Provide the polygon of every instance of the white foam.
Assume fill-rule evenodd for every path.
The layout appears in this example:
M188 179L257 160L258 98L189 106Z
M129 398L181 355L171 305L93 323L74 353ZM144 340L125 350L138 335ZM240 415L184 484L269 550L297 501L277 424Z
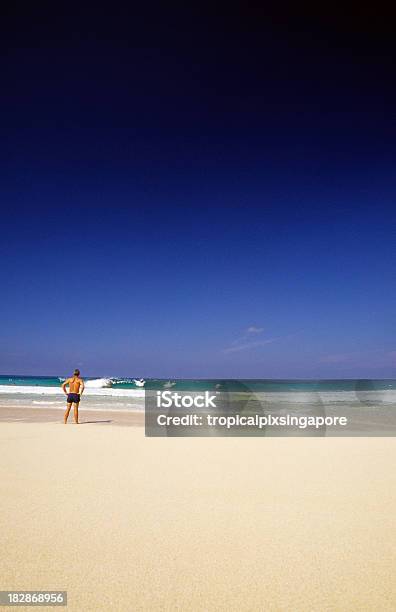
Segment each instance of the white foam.
M86 380L85 383L85 387L88 388L111 388L112 386L113 380L109 378L98 378L100 379Z
M44 400L42 401L38 400L32 400L32 404L39 405L52 405L63 406L64 402L54 401L50 401Z
M59 387L30 386L20 385L0 385L0 394L13 394L36 395L53 396L64 395L63 390ZM84 395L95 396L133 397L135 398L139 397L144 398L145 394L144 390L130 389L116 389L97 386L92 387L87 387L84 392Z

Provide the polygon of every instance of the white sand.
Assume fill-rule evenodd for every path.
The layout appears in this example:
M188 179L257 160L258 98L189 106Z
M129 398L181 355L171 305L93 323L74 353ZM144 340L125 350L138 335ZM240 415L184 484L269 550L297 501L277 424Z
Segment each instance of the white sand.
M261 438L146 439L142 428L92 424L81 426L17 422L0 424L1 454L1 589L67 589L70 610L205 610L288 610L292 611L365 610L396 610L396 440L392 438L321 439Z

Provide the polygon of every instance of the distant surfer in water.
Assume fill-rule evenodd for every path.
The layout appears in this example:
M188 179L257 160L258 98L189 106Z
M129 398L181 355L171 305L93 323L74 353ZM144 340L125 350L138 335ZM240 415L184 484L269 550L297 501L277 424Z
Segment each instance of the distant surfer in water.
M80 377L80 371L76 368L73 376L65 380L62 385L63 392L67 395L67 407L66 411L64 415L64 422L66 425L72 404L74 405L74 420L77 425L79 423L78 416L78 412L80 399L85 387L84 382ZM69 391L65 390L68 385L69 387Z

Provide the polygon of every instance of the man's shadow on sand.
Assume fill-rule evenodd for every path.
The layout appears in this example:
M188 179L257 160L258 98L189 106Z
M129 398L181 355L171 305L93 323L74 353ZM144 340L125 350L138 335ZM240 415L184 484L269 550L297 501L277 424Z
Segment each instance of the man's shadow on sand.
M80 426L82 424L87 424L104 423L110 423L113 421L111 420L98 420L94 421L86 421L80 422Z

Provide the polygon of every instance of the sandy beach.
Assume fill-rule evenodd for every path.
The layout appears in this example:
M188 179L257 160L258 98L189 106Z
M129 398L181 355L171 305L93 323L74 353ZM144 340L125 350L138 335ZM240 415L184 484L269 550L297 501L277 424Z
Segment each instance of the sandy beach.
M50 416L28 409L3 412L0 430L2 452L1 471L2 494L1 513L2 552L1 557L1 589L38 590L67 590L69 610L310 610L395 610L396 594L394 575L396 556L396 440L392 438L318 439L264 438L234 438L174 439L145 438L143 426L126 427L125 416L81 413L84 425L62 425L60 411L49 410Z

